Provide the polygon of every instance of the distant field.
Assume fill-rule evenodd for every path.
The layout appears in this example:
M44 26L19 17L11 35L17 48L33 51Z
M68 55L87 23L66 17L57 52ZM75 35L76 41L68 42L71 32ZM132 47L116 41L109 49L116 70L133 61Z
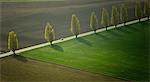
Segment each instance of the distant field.
M0 82L68 82L83 81L85 82L90 81L94 82L99 81L113 81L118 82L122 81L122 80L106 76L102 75L92 74L90 73L72 69L58 65L42 62L33 60L23 57L19 56L15 57L11 56L12 57L8 57L0 59L0 67L1 65L0 74Z
M95 34L80 38L56 44L52 46L48 46L41 48L21 53L21 55L35 59L41 60L43 61L55 63L63 65L70 67L87 71L94 73L103 74L110 76L122 78L130 80L141 81L148 81L148 77L149 71L148 73L149 68L148 59L149 55L148 54L148 37L149 39L148 33L150 26L149 20L145 22L143 22L123 27L116 29L110 30L106 32L102 32L95 35Z

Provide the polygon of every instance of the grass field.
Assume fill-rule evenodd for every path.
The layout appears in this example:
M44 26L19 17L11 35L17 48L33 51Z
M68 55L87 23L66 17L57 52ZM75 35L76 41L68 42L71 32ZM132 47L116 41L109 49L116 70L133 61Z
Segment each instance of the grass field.
M80 38L56 44L52 46L48 46L33 50L22 53L20 54L24 56L48 62L59 64L78 69L83 70L94 73L103 74L110 76L122 78L129 80L142 81L148 81L149 70L148 65L149 67L148 60L149 55L148 52L148 37L149 39L148 33L150 29L150 21L145 21L147 22L143 22L123 27L99 33L97 35L95 34Z

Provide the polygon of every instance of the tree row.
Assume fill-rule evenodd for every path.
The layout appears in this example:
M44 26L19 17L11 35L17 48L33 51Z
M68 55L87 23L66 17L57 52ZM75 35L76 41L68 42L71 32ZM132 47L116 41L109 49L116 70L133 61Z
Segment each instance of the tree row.
M95 13L96 12L92 12L90 18L90 22L89 26L94 32L95 34L96 32L96 31L100 25L101 25L106 28L106 32L107 31L107 27L111 25L115 26L116 28L117 26L121 21L122 24L123 22L125 26L128 19L128 8L124 5L126 4L121 4L119 10L116 6L112 6L111 17L110 16L107 9L105 8L102 9L101 18L102 19L98 21L98 19ZM135 15L136 17L139 21L140 22L141 17L142 19L142 14L149 19L150 13L150 6L149 4L150 2L147 0L144 1L144 13L142 13L142 9L141 2L138 0L137 0L135 6ZM70 30L75 37L78 38L78 36L80 33L81 27L80 22L78 18L74 13L71 18ZM52 24L48 23L47 23L45 27L45 32L44 37L46 41L50 42L51 46L52 44L52 43L55 39L55 35L54 26ZM10 31L12 32L9 32L8 41L8 49L14 52L15 55L15 50L18 49L18 41L16 33L14 31Z

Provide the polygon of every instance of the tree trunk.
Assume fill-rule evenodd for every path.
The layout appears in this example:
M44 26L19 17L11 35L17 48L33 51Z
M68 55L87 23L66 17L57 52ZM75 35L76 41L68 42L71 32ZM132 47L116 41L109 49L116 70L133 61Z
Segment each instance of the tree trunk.
M96 30L94 30L95 35L96 34Z
M139 22L141 22L141 19L139 17Z
M13 51L13 55L16 55L15 50L11 50Z
M52 41L50 41L50 45L52 45Z
M77 39L77 37L79 35L75 35Z
M126 22L124 22L124 26L126 26Z
M106 32L107 30L107 25L106 27Z

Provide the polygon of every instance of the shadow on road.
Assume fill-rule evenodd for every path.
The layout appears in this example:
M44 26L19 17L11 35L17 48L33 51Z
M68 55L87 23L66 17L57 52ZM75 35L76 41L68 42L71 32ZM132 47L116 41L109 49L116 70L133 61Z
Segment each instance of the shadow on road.
M27 58L19 55L13 55L13 59L14 58L19 61L24 62L24 63L28 61L29 60L25 59Z
M92 46L92 43L91 42L80 37L76 39L78 40L76 41L80 41L79 42L89 46Z
M50 45L50 48L52 48L58 51L63 52L64 52L63 48L61 46L54 44Z

